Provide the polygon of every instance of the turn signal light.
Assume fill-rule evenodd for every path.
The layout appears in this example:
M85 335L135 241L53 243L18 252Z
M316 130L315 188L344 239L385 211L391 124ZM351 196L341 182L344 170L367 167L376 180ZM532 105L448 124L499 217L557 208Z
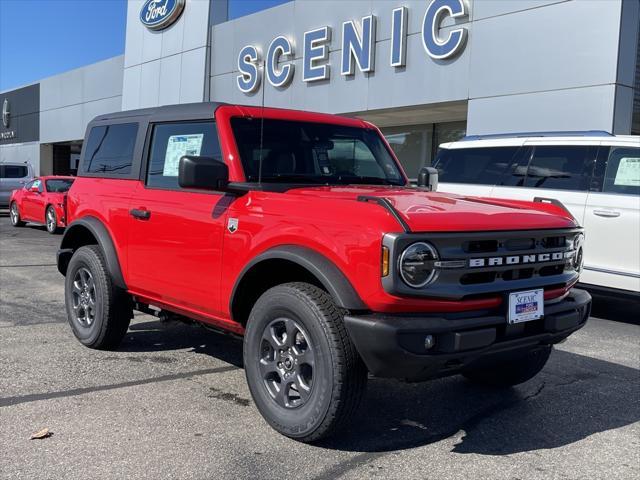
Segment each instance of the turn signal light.
M382 253L381 274L383 278L389 274L389 251L388 247L384 246L382 248Z

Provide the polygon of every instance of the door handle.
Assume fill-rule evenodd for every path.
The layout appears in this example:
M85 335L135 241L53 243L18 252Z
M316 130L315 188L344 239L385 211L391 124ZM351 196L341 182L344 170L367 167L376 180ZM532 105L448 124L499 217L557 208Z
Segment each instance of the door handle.
M135 218L142 220L147 220L150 218L151 214L152 213L148 210L140 209L131 209L129 213Z
M608 218L615 218L620 216L620 212L616 211L608 210L594 210L593 213L598 216Z

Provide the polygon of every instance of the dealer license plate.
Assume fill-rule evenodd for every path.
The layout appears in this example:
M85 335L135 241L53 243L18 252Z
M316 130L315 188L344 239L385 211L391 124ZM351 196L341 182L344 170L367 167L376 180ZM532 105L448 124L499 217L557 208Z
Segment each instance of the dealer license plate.
M534 290L510 293L509 298L509 306L508 323L513 324L535 320L542 318L544 314L544 293L543 289L538 289Z

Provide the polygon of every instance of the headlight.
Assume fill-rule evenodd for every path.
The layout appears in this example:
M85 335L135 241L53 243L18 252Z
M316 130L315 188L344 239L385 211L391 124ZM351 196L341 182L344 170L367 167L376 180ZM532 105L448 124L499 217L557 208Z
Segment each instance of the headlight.
M406 284L414 288L421 288L435 281L438 271L435 267L434 262L439 258L436 249L430 244L423 242L417 242L406 248L402 254L399 261L399 269L401 277Z
M573 268L578 272L582 271L583 261L583 251L584 235L581 233L574 238L573 247L575 253L573 259Z

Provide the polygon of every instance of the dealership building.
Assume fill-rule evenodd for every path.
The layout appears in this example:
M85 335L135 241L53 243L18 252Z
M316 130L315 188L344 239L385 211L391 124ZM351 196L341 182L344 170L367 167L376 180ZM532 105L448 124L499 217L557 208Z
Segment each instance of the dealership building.
M280 5L238 17L233 15L233 0L128 0L125 54L50 77L17 89L1 92L0 162L29 161L37 174L69 174L76 168L86 126L93 117L110 112L170 104L213 101L334 113L360 117L379 125L412 178L421 166L430 163L438 144L466 135L519 132L600 130L616 134L640 134L640 1L631 0L283 0Z

